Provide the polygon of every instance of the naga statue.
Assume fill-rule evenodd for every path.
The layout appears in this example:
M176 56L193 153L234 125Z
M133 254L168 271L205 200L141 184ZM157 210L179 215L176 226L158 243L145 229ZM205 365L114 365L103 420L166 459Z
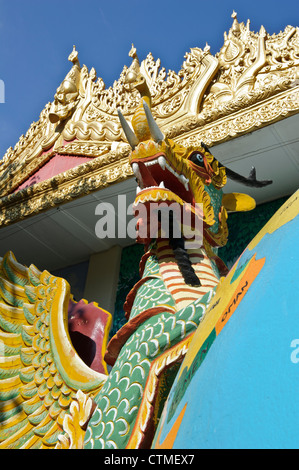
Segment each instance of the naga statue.
M163 410L176 376L181 377L180 368L198 328L217 293L219 287L228 274L228 269L217 253L217 248L226 245L228 235L227 211L252 210L255 206L254 200L243 193L223 194L223 188L228 177L249 186L263 187L272 181L257 181L254 168L247 179L230 170L216 160L205 145L186 148L167 138L159 128L152 114L150 94L146 82L137 66L128 73L128 83L140 92L142 98L129 125L119 109L119 117L126 137L131 147L130 162L138 184L134 207L136 211L138 241L144 244L145 250L140 262L140 279L128 294L124 307L127 322L108 343L111 315L94 303L89 304L84 300L75 303L68 282L45 271L41 272L33 265L26 267L18 263L10 251L0 261L0 448L77 448L138 449L151 447ZM154 232L144 214L149 215L152 204L163 204ZM165 235L161 224L167 217L169 224L169 233ZM174 214L167 210L174 204L179 210ZM84 345L80 341L80 335L91 340Z

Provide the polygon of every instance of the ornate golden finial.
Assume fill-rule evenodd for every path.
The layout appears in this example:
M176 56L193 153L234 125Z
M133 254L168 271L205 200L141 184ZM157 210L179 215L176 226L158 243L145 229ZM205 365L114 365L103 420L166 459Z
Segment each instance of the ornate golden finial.
M233 12L231 16L234 19L233 24L231 28L231 32L236 36L238 36L240 33L240 27L239 23L237 19L237 14L233 9Z
M80 65L78 59L78 53L74 45L71 53L67 59L74 64L59 87L56 92L54 97L54 101L51 107L49 114L49 119L52 124L56 123L60 120L64 120L70 116L77 102L77 98L79 93L80 71Z
M139 60L137 54L137 49L135 48L133 42L132 45L131 49L129 53L130 54L128 55L134 59L136 58L139 64Z
M127 84L132 88L135 88L139 92L141 97L140 102L135 111L131 121L132 126L136 137L138 142L148 140L151 138L151 134L144 108L143 104L144 100L150 109L151 107L151 97L149 89L145 78L142 74L140 68L140 63L137 55L137 51L133 43L130 51L129 55L133 60L131 65L126 73L125 82ZM133 142L133 146L135 145Z
M137 51L133 44L132 45L131 49L128 55L133 59L131 66L130 66L126 75L126 83L132 84L132 83L136 82L137 78L140 74L140 63L137 55Z
M208 53L210 52L210 46L206 41L206 44L203 50L203 52Z
M68 58L69 61L73 63L74 63L74 64L79 62L78 59L78 50L77 52L76 47L77 46L73 45L73 49L71 53Z

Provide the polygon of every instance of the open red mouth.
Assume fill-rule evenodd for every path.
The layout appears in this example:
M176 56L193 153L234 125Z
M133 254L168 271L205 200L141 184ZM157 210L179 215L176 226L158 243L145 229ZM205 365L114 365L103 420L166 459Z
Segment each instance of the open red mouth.
M137 195L142 191L152 188L160 188L171 191L185 202L191 204L194 202L192 193L189 184L189 180L182 174L178 174L174 168L167 161L164 155L160 154L146 159L140 160L135 159L131 162L132 168L136 178L138 186L136 191Z
M147 243L152 239L157 237L164 238L174 237L176 238L184 236L201 238L202 230L203 213L201 205L195 204L193 194L186 176L178 173L168 161L163 153L158 153L153 156L140 159L132 159L131 165L138 184L134 206L135 216L137 220L137 241L141 243ZM170 223L173 231L165 231L163 227L168 229ZM158 213L160 218L156 218Z

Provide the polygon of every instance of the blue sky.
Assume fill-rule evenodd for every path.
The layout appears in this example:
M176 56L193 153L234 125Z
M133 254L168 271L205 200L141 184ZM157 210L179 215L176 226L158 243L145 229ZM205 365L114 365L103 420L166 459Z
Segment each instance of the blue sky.
M185 53L192 47L204 48L207 41L213 54L219 51L223 43L223 32L229 30L232 23L231 15L233 10L237 11L239 22L251 19L251 30L258 31L262 23L270 34L277 33L288 25L299 26L299 11L298 0L283 1L269 0L228 1L172 0L83 0L0 0L0 78L5 83L5 103L0 103L0 159L10 145L14 147L21 134L25 134L32 121L37 121L41 111L48 101L52 101L56 90L72 65L66 60L74 44L77 48L81 65L85 64L89 69L93 66L108 88L119 77L124 65L130 65L131 60L128 56L132 41L137 49L138 55L142 61L151 51L155 59L160 58L164 67L178 72L183 62Z

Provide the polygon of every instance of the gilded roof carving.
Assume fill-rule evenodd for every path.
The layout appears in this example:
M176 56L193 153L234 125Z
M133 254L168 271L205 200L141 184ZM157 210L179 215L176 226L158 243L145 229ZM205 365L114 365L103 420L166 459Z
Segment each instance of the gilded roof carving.
M45 189L49 182L43 182L21 191L22 195L12 194L22 183L55 154L68 155L82 155L94 157L96 161L84 164L65 173L54 178L59 184L69 186L79 176L87 179L83 190L88 192L100 188L104 181L108 184L112 170L126 178L131 174L127 162L129 149L117 116L118 106L129 121L140 99L140 93L127 81L128 74L138 67L151 92L153 115L166 135L185 145L193 145L202 141L211 146L298 112L299 108L299 27L288 26L278 34L269 35L262 25L258 33L251 31L249 21L245 24L239 22L234 11L232 28L224 36L224 45L214 57L208 45L203 50L196 47L186 53L181 69L178 73L171 70L167 72L159 60L155 60L151 53L140 63L134 46L129 53L133 60L130 67L125 66L118 79L108 89L93 67L90 72L85 65L81 66L75 46L68 59L73 66L58 88L52 102L44 107L37 122L32 123L25 136L21 136L14 148L9 147L0 164L0 191L4 205L13 205L16 197L31 200L35 194ZM92 179L89 172L92 166ZM112 176L110 183L116 181Z

